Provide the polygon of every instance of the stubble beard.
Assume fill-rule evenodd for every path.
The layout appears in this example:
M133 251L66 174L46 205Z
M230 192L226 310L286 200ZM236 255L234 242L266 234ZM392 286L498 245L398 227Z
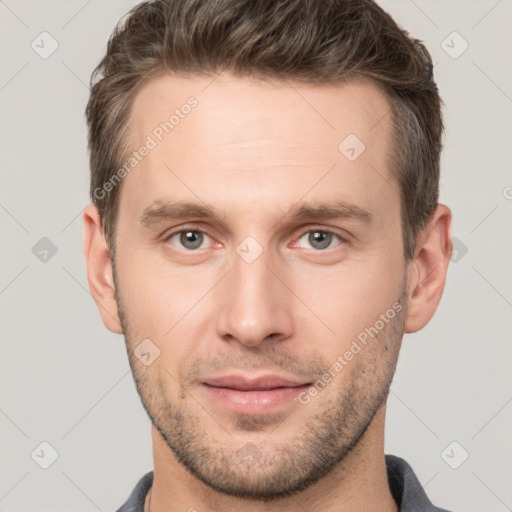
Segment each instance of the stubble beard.
M402 338L406 306L406 283L404 282L398 302L403 308L355 358L350 377L345 386L333 393L332 389L322 391L311 403L321 400L322 410L314 414L294 430L294 435L282 440L280 429L292 422L295 407L309 407L296 404L287 418L276 415L238 416L231 424L226 417L217 417L207 411L207 403L202 408L184 387L175 400L168 399L162 376L143 366L133 354L133 350L140 340L135 334L118 295L118 308L134 380L143 406L150 419L178 461L193 475L209 487L220 493L246 499L269 501L293 495L307 488L325 476L344 460L348 454L358 446L377 412L386 401L395 370ZM247 440L247 433L265 430L273 432L257 445ZM216 430L224 439L216 440L211 430ZM337 386L335 377L329 386Z

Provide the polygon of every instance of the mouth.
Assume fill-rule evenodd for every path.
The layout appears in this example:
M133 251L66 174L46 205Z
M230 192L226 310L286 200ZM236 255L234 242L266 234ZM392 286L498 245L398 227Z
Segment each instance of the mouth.
M234 375L205 379L201 384L206 393L219 405L237 414L267 414L290 403L301 392L311 386L311 382L306 382L290 378L273 375L268 375L253 379Z

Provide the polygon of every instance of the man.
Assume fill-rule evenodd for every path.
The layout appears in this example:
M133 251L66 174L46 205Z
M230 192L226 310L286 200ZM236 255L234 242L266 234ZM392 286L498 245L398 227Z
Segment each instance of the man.
M371 0L316 2L305 0L167 0L139 4L116 30L95 73L88 109L92 204L84 212L84 243L89 285L107 329L125 336L128 357L141 401L152 422L154 471L144 475L120 511L298 511L435 511L410 466L401 458L383 454L386 401L404 333L420 331L433 316L442 295L451 251L451 210L437 202L442 128L441 105L428 53Z

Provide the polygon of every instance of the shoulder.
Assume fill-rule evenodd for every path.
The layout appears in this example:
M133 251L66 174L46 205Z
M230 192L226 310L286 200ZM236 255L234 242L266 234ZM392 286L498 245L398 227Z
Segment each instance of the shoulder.
M143 512L145 498L153 482L153 471L150 471L143 476L137 483L127 500L116 512Z
M426 493L410 465L402 458L389 454L385 456L388 480L389 486L392 494L399 507L399 512L450 512L434 506L426 495Z

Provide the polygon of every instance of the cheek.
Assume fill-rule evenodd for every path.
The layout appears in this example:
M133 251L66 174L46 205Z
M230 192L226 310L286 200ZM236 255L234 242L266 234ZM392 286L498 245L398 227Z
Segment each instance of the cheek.
M121 250L121 246L118 251L119 256L118 267L118 280L123 303L132 320L138 322L151 321L151 325L159 325L170 322L188 305L188 297L194 291L194 283L190 281L190 273L186 277L177 272L170 270L164 263L155 257L155 250L146 250L134 247L127 247Z
M209 315L207 293L212 286L205 272L195 272L171 269L162 262L151 261L148 251L131 249L122 251L123 256L118 263L118 283L123 312L129 331L127 338L133 350L142 340L151 339L161 351L152 372L158 368L162 378L174 382L170 376L162 373L164 368L175 375L184 362L197 348L197 339L206 339L204 325Z
M310 329L316 324L336 345L337 350L341 349L363 330L370 326L396 302L400 294L403 274L392 262L391 258L374 257L364 261L347 263L337 269L327 268L313 270L304 268L296 273L292 288L311 311L304 311L310 319L306 321Z

